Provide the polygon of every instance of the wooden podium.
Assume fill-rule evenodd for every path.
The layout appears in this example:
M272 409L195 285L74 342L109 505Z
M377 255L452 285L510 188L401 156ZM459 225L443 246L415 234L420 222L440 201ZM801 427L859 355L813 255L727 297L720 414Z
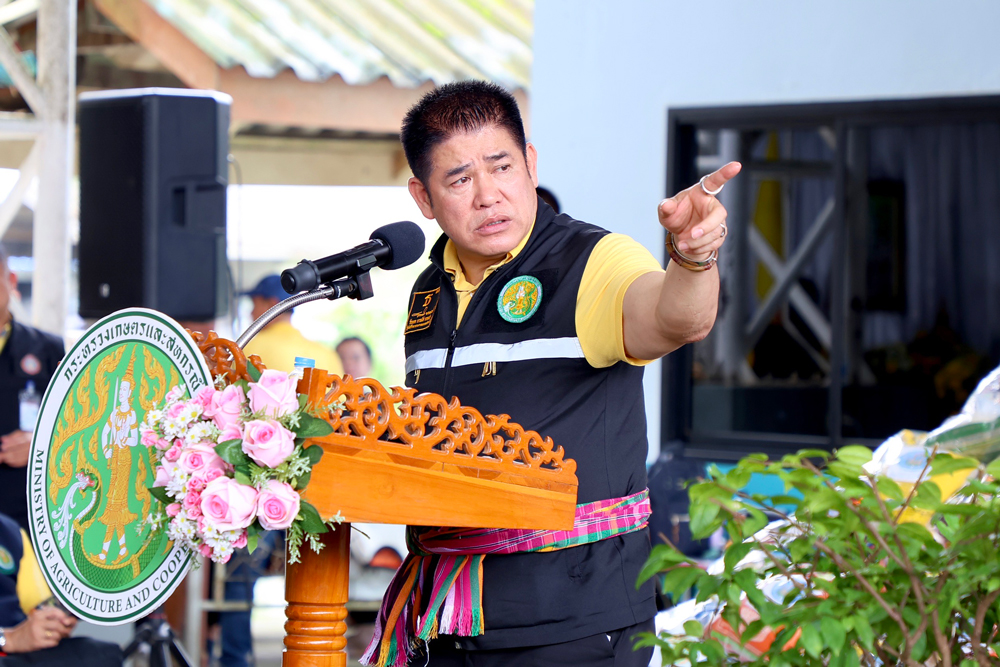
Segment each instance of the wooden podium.
M350 521L438 526L564 529L573 527L577 491L576 466L553 441L510 421L506 415L485 416L453 399L397 387L387 390L377 381L332 375L321 369L307 369L297 389L334 429L330 435L312 440L324 448L324 456L315 468L304 496L327 519L339 513L345 521L335 531L322 535L325 547L318 555L303 544L300 562L286 566L286 610L284 667L346 666L346 627L349 563ZM192 335L207 360L214 377L224 375L229 383L248 378L246 357L232 341L195 331ZM248 362L263 370L259 358L253 355Z

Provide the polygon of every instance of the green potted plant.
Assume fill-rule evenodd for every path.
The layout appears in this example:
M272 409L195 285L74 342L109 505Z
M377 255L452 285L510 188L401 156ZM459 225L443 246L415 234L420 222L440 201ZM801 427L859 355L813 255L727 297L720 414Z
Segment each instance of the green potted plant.
M939 444L923 449L925 462L915 480L904 484L876 471L869 448L848 445L833 453L811 449L774 460L751 454L726 473L711 467L707 478L690 486L692 536L702 538L723 527L731 540L717 566L706 570L668 543L655 546L640 578L661 577L662 589L676 600L692 589L695 597L667 613L668 631L640 640L661 646L664 666L688 661L711 665L735 663L848 667L885 665L967 667L999 664L1000 576L1000 459L985 467L974 459L938 452ZM775 475L784 482L785 495L767 496L743 492L753 474Z

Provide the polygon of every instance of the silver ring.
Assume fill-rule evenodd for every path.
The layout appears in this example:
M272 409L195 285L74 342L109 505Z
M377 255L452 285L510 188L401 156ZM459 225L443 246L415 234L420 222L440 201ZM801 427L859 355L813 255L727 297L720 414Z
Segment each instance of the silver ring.
M699 184L704 193L710 196L715 196L719 194L724 188L725 184L721 185L714 191L708 189L705 185L705 179L707 178L707 174L700 179Z
M721 226L720 239L721 239L725 238L728 232L728 228L725 222L722 222L720 226Z

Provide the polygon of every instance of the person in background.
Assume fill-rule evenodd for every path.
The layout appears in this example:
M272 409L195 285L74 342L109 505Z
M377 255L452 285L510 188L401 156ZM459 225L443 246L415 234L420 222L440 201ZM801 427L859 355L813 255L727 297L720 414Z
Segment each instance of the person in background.
M64 345L62 339L14 320L10 308L12 295L17 294L17 277L8 267L6 251L0 246L0 511L11 517L25 530L28 526L27 489L27 467L34 418L41 397L64 354ZM21 424L21 400L27 405L33 403L35 410L25 410L25 420L32 422ZM28 392L29 382L33 390Z
M562 213L558 199L552 191L542 186L537 186L535 189L538 196L554 210L556 214Z
M72 665L76 667L119 667L124 659L119 646L85 637L70 638L78 620L61 609L52 599L25 531L10 517L0 513L0 667L20 667L29 665L41 667Z
M244 351L247 356L257 354L268 368L290 372L294 370L295 357L306 357L315 360L315 367L341 376L343 372L340 360L335 353L324 345L308 339L291 324L291 310L279 316L271 322L246 345ZM253 300L252 318L256 320L270 308L289 296L281 286L279 275L272 274L262 278L253 289L244 294Z
M336 350L342 362L344 374L357 378L370 377L372 366L371 349L365 341L357 337L347 337L336 346Z

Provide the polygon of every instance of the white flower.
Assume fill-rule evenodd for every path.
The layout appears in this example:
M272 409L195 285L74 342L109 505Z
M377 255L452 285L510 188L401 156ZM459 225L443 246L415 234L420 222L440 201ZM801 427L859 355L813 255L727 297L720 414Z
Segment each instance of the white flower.
M192 444L200 442L214 441L218 436L218 429L210 422L199 421L188 428L184 438L185 444Z
M187 487L189 475L182 471L179 467L175 467L169 481L165 487L167 493L174 498L182 498L187 495Z
M154 409L147 412L145 418L145 422L149 427L154 428L159 425L163 418L163 411L158 409Z
M164 434L170 440L183 437L183 435L186 429L186 424L180 423L177 420L166 419L162 421L162 426Z
M201 415L203 410L202 406L190 400L178 416L178 421L188 425L198 419Z

